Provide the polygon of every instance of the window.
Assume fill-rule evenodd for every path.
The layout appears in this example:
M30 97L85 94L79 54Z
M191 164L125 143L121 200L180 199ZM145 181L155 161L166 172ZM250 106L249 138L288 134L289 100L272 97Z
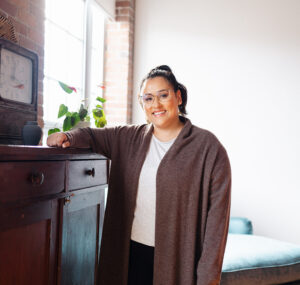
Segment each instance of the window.
M104 30L105 20L107 16L103 11L101 7L92 0L46 0L45 36L44 84L44 144L49 130L54 127L62 127L63 119L57 119L58 110L60 104L66 104L70 111L78 111L81 103L87 106L91 109L94 105L96 96L102 96L102 90L99 86L103 84L103 60L104 38ZM77 93L68 94L59 86L58 80L70 86L75 87Z

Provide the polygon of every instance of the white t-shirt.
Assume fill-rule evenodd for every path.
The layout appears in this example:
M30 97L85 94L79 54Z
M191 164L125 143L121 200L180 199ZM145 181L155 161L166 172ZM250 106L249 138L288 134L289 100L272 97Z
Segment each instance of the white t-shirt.
M159 141L153 134L147 154L140 174L137 195L136 205L133 222L131 235L131 239L137 242L151 246L155 246L155 224L156 202L156 178L157 170L162 159L171 146L174 142L176 138L166 142Z

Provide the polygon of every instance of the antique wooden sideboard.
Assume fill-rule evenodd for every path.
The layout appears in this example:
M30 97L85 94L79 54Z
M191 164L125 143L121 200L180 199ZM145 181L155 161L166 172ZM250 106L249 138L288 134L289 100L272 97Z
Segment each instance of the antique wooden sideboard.
M105 191L108 179L108 162L106 158L87 150L65 149L42 147L8 146L0 145L0 284L10 285L45 284L96 284L98 271L100 246L104 213Z

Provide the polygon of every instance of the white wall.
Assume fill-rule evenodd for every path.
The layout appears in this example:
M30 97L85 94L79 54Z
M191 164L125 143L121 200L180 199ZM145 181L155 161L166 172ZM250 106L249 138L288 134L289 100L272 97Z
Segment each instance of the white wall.
M247 216L253 221L254 233L300 244L300 83L300 0L187 0L183 1L165 0L136 0L136 11L134 70L135 93L137 93L140 80L152 68L161 64L168 64L173 70L178 80L188 87L188 116L194 124L214 132L226 148L231 161L233 178L232 193L232 216ZM144 122L144 117L135 97L134 103L134 123Z

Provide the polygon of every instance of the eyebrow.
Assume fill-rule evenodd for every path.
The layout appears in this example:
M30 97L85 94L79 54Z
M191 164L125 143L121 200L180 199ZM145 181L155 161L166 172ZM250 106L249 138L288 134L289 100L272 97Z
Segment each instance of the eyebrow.
M157 91L156 92L168 91L168 89L162 89ZM152 95L152 93L146 93L143 95Z

